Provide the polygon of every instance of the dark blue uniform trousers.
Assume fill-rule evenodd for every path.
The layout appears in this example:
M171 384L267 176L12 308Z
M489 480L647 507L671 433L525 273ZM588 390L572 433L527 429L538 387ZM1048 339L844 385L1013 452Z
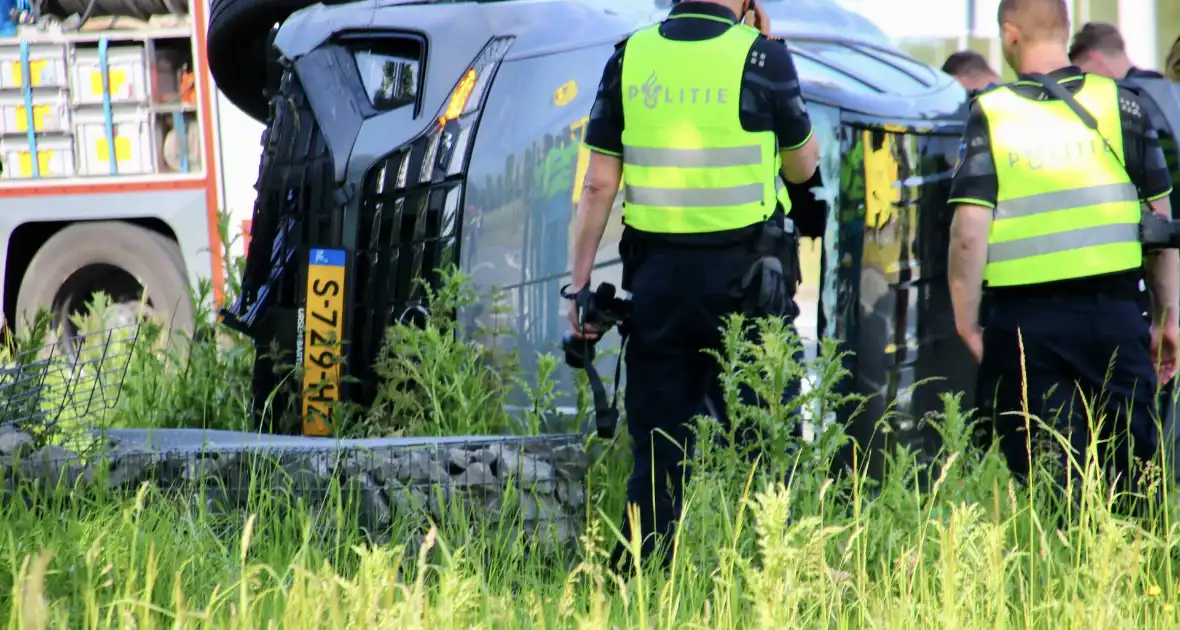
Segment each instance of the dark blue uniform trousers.
M641 554L644 559L653 553L657 539L665 544L662 561L666 567L671 559L671 541L681 512L684 488L690 472L686 464L693 454L694 418L699 415L713 415L725 423L719 364L704 349L722 350L722 329L726 315L739 311L740 301L730 295L731 281L743 274L753 260L748 250L652 248L634 273L631 289L632 299L631 335L625 353L626 376L625 405L629 433L633 441L634 469L627 483L627 501L638 506L643 542ZM629 567L632 559L620 543L614 550L612 561L617 568ZM624 513L622 534L630 541L630 520ZM758 398L748 391L743 393L743 403L756 404ZM798 394L797 382L784 393L784 399Z
M1027 385L1028 412L1067 436L1079 465L1083 465L1090 439L1099 438L1098 456L1107 473L1106 484L1117 481L1119 490L1142 490L1136 483L1142 465L1153 456L1158 446L1156 394L1157 382L1150 350L1150 331L1135 301L1099 296L1069 296L1056 298L1010 298L993 302L984 331L984 348L975 397L986 426L990 420L1012 473L1023 482L1031 471L1022 406L1023 386ZM1040 451L1049 438L1032 420L1033 460L1046 456L1059 458L1058 481L1063 485L1067 462L1064 450ZM1092 436L1088 427L1103 419L1100 436ZM1022 379L1020 342L1026 377Z

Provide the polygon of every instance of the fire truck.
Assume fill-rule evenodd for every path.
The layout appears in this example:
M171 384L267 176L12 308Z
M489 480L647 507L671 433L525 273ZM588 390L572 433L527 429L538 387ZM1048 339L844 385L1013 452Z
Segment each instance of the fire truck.
M205 41L210 6L206 0L48 0L30 5L27 0L0 0L0 208L0 278L4 320L18 331L42 308L69 334L75 332L69 316L82 310L95 292L110 295L118 319L134 320L141 308L176 329L192 328L195 312L190 289L202 279L212 280L213 300L220 301L227 269L219 225L223 210L229 217L229 236L236 241L230 255L244 255L253 203L263 125L239 110L216 89L207 70Z

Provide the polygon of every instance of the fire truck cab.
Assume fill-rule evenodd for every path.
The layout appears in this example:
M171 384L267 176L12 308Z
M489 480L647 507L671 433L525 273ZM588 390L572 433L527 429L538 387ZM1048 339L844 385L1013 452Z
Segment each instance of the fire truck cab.
M4 320L19 331L40 309L48 310L66 335L76 332L69 316L81 310L95 292L105 292L116 306L116 325L129 323L141 306L175 329L192 329L195 311L189 289L205 279L212 282L213 298L219 301L226 272L220 225L223 210L228 214L227 237L236 241L230 253L243 254L253 202L262 125L233 106L213 85L206 70L205 35L209 9L206 0L136 0L117 4L101 0L52 0L34 8L19 0L14 7L0 6L0 203L0 280Z

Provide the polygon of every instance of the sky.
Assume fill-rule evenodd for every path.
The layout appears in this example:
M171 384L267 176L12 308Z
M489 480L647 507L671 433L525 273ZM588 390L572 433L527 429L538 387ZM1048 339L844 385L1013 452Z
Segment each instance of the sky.
M970 0L832 0L837 3L864 16L877 25L891 38L957 38L966 34L968 26L967 11ZM1158 49L1155 33L1155 4L1160 0L1072 0L1067 3L1074 22L1089 20L1088 7L1105 6L1117 6L1119 26L1124 32L1143 33L1142 37L1127 37L1128 52L1140 67L1154 68ZM999 34L995 16L1000 0L974 0L974 36L982 38L995 37ZM590 4L610 9L633 19L645 19L656 12L655 0L581 0ZM1076 4L1081 15L1073 15Z

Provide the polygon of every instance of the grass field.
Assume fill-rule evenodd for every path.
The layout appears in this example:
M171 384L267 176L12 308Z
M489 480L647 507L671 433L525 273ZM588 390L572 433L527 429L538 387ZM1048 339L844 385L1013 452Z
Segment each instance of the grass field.
M968 414L948 395L945 414L927 419L945 435L931 487L919 489L917 457L896 451L882 481L854 474L831 479L827 463L846 438L834 425L810 443L792 443L785 419L795 405L857 402L824 390L766 411L741 406L733 395L742 383L768 393L805 369L819 370L831 382L842 376L834 347L826 345L809 367L790 362L791 344L780 328L765 329L772 342L756 347L737 343L732 326L722 364L736 366L722 377L735 418L762 429L764 456L754 468L742 454L709 438L718 428L702 419L703 447L696 452L672 568L613 575L604 556L615 543L630 452L626 435L608 446L590 470L587 519L580 544L563 557L528 552L494 524L439 522L418 549L405 549L406 535L394 531L393 544L373 545L357 534L338 495L309 508L256 488L249 511L238 514L213 513L202 503L144 488L132 497L71 488L35 489L26 501L4 501L0 511L0 612L10 628L631 628L643 630L755 628L1180 628L1177 512L1167 498L1156 502L1145 518L1118 517L1092 452L1077 455L1085 472L1073 479L1080 500L1062 505L1039 476L1030 487L1014 484L998 456L967 447L964 425ZM511 356L485 355L451 338L442 320L424 331L395 330L389 342L398 356L415 356L416 366L387 360L381 369L390 383L414 383L429 401L391 390L385 400L412 411L396 423L361 414L342 430L354 435L486 433L508 429L502 403L514 386ZM104 422L123 426L245 428L251 349L220 328L180 353L170 344L133 355L123 397ZM793 470L789 487L773 481ZM540 386L532 394L540 405L547 394ZM463 299L455 289L438 299Z

